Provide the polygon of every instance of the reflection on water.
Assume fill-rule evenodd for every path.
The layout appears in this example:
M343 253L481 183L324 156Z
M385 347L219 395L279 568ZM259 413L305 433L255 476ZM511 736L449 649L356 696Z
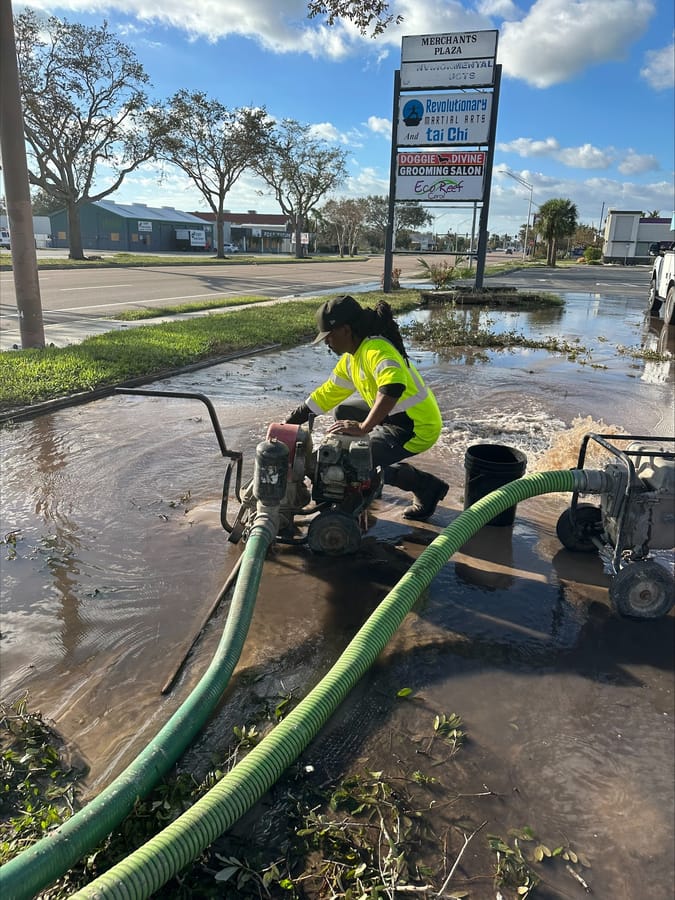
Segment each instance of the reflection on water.
M659 359L645 360L641 378L644 382L654 384L666 384L671 374L675 352L675 326L666 326L662 321L652 318L649 322L649 327L642 344L645 350L650 351L657 355Z
M555 841L559 832L595 847L595 889L600 896L635 896L647 868L639 834L662 832L673 791L664 774L672 770L672 618L653 627L618 620L607 607L607 579L598 560L560 551L554 524L567 498L547 497L520 503L514 528L485 528L443 568L361 688L360 703L345 707L340 753L372 753L372 768L389 752L389 733L425 728L415 712L388 705L376 679L415 688L435 712L458 712L469 722L473 757L509 797L518 783L503 830L532 820ZM35 419L2 432L3 532L17 538L2 545L2 637L0 643L3 696L24 690L92 765L90 788L97 791L145 745L190 690L207 666L222 628L222 614L205 633L172 695L159 693L239 554L219 525L219 499L225 464L201 403L121 395ZM542 455L563 444L571 423L581 417L639 433L667 433L672 427L672 362L635 360L615 348L654 344L672 351L672 329L658 328L625 302L578 294L562 309L492 312L465 310L462 315L534 337L555 335L585 344L595 366L544 351L490 352L483 357L457 350L442 356L417 348L411 353L437 395L444 417L443 435L423 464L449 481L451 491L431 523L411 527L400 515L409 498L389 488L373 508L373 527L358 557L346 563L283 547L270 552L240 670L273 680L279 691L300 694L327 668L371 610L428 544L463 508L465 448L479 441L507 444L526 453L530 472ZM202 369L158 384L161 388L205 393L214 401L229 448L244 451L246 478L268 422L279 420L325 377L334 361L326 347L309 346ZM240 684L236 681L213 726L219 747L228 742L233 722L227 715ZM611 865L629 846L635 855L627 894ZM669 860L648 867L665 884ZM421 320L445 314L440 309L413 314ZM569 447L565 467L574 466L578 447ZM616 812L629 802L634 820Z

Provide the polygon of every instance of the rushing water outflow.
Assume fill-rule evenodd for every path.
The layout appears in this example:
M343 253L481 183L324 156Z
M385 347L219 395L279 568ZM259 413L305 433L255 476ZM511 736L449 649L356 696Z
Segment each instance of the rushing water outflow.
M96 792L148 741L198 679L217 639L217 628L207 631L174 693L165 699L158 693L239 553L219 526L219 498L225 464L200 403L119 396L37 418L2 433L3 576L2 693L5 698L24 690L91 765L89 788ZM428 709L456 711L467 721L476 758L493 777L489 788L509 793L518 784L511 812L595 848L596 894L631 897L629 873L613 874L607 860L628 851L639 883L666 884L668 859L646 866L645 833L672 833L672 614L665 622L637 624L616 618L607 607L607 579L597 558L578 557L560 549L553 527L564 503L559 497L521 503L514 529L483 529L433 582L423 608L408 618L387 649L377 679L423 691ZM270 556L241 667L273 677L303 694L314 671L323 671L388 587L395 583L423 545L462 508L465 447L480 441L510 444L528 454L528 469L574 466L579 444L570 439L570 424L581 418L641 434L667 434L672 427L673 362L640 360L616 352L618 347L671 346L673 330L649 329L636 303L571 294L563 311L488 313L492 326L533 336L555 334L592 351L575 359L539 350L434 353L416 350L413 355L438 396L446 424L439 444L426 455L426 466L448 479L452 487L434 522L413 528L399 516L407 498L390 489L373 508L374 525L361 554L348 565L281 547ZM244 451L247 471L269 421L278 420L326 375L332 361L324 347L305 347L227 364L162 382L163 389L202 391L215 402L228 446ZM367 724L386 721L386 729L415 730L417 709L382 711L381 693L367 691L343 712L350 736L340 750L376 758L388 752L383 732ZM222 743L232 725L215 723ZM415 314L421 319L444 314L433 310Z

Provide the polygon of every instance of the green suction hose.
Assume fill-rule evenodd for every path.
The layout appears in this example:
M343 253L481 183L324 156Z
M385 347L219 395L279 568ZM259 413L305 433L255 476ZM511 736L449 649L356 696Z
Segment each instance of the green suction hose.
M132 809L138 798L146 795L177 761L206 722L225 690L241 654L254 608L266 553L277 532L278 523L273 510L266 508L256 518L245 546L240 569L223 633L213 660L194 690L145 749L115 780L84 808L52 832L0 868L0 896L5 900L29 900L43 888L60 877L86 853L115 829Z
M148 897L194 859L257 802L300 755L384 648L420 595L456 551L496 515L523 500L545 493L600 490L589 486L588 476L597 474L574 469L527 475L479 500L466 510L427 547L397 585L393 588L358 632L330 671L293 711L229 773L190 809L144 845L73 896L77 898L118 898L122 900L137 900Z

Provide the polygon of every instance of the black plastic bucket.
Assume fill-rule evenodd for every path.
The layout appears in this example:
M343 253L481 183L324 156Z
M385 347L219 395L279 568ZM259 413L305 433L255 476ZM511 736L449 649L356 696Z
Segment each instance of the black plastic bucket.
M465 479L464 508L471 506L474 502L506 484L519 478L526 472L527 458L523 452L505 445L489 444L478 444L469 447L465 454ZM499 526L512 525L515 519L516 505L493 517L488 524Z

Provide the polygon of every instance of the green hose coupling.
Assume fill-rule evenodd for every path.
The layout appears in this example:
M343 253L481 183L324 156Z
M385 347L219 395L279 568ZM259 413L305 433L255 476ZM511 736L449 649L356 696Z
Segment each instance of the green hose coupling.
M280 505L278 502L274 504L265 503L259 500L257 504L255 518L251 527L251 531L255 530L264 532L268 544L272 544L279 532L280 516Z
M574 480L574 491L578 493L586 493L597 494L608 493L612 488L612 479L608 472L600 470L571 469Z

